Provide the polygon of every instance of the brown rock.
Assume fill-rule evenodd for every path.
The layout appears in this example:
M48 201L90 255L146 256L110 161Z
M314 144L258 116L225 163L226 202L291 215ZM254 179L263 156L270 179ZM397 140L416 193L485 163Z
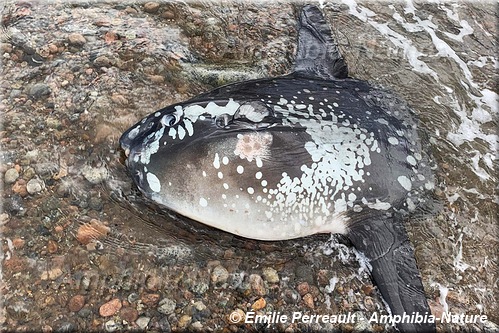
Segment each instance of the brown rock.
M85 44L86 42L86 40L84 36L78 33L71 33L68 37L69 43L72 45L77 46L81 46Z
M249 281L252 289L256 295L262 296L266 295L267 292L265 287L264 282L261 276L257 274L251 274L249 278Z
M77 312L82 309L85 303L85 297L82 295L75 295L70 299L68 303L68 307L71 312Z
M138 311L135 309L131 307L123 307L120 312L120 316L121 318L129 323L135 322L137 320L138 316Z
M21 249L23 248L25 244L25 240L24 240L20 238L16 238L12 241L12 245L13 245L15 249Z
M18 179L13 185L12 187L12 191L22 197L24 197L28 195L27 188L27 184L26 180L22 179Z
M304 297L302 298L303 302L308 308L313 309L314 309L315 305L314 304L313 296L309 293L306 294L302 296Z
M146 293L142 295L141 299L143 303L149 307L153 307L158 304L160 296L159 294L154 294Z
M52 254L58 251L58 246L56 242L52 240L49 240L47 244L47 248L48 252Z
M106 226L101 222L93 218L89 223L84 224L79 227L77 234L77 238L80 243L87 245L91 241L95 239L99 239L104 238L107 234L109 232L110 228Z
M306 294L310 292L310 287L308 283L306 282L301 282L296 288L296 289L300 295L300 296L304 296Z
M120 299L116 298L104 304L99 308L99 312L100 316L105 317L111 316L115 314L121 309L122 305Z
M59 49L56 44L51 43L51 44L48 45L49 52L52 54L58 53Z
M148 13L156 13L158 10L160 6L160 4L155 2L148 2L144 4L144 11Z
M159 288L161 281L159 277L155 275L152 275L148 277L146 281L146 288L151 291L157 291Z
M251 308L254 310L260 310L264 308L265 308L266 304L266 300L263 298L259 298L252 304Z
M164 19L168 19L168 20L176 18L175 17L175 16L174 12L170 11L166 10L168 11L164 11L161 15Z
M60 267L59 269L58 267L47 271L44 271L41 275L40 279L43 280L55 280L63 274L63 272Z

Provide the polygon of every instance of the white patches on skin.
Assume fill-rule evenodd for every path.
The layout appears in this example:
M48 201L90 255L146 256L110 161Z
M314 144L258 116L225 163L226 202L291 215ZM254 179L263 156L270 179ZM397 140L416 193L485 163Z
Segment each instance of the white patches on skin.
M256 180L257 179L261 179L263 175L262 174L259 170L255 175Z
M137 126L130 131L127 136L128 138L128 139L132 140L139 134L140 130L140 125Z
M253 195L255 191L254 190L252 187L248 187L247 190L248 193L252 195L252 193Z
M147 171L146 177L148 184L152 191L156 192L160 192L161 188L161 185L159 180L155 174L148 172Z
M223 179L223 173L222 172L218 172L218 177L219 179Z
M405 176L399 176L397 179L400 184L405 190L410 191L412 187L412 183L409 178L408 178Z
M219 169L220 167L220 159L218 153L216 153L214 158L213 165L215 169Z
M237 173L242 174L244 171L244 167L240 165L238 165L236 169Z
M367 206L370 208L378 210L387 210L391 208L391 204L386 202L382 202L378 199L377 198L375 203L367 203Z
M187 132L189 136L192 136L194 132L194 130L192 122L188 119L184 119L183 123Z
M229 158L226 156L225 155L222 159L222 163L225 165L228 165L229 161Z
M153 133L152 133L145 139L148 139L154 137L154 140L151 142L149 144L146 148L138 152L133 152L136 154L140 155L140 163L144 165L147 165L150 161L150 159L151 155L155 154L159 149L159 142L164 132L164 126L157 131ZM135 161L135 154L133 158Z
M184 118L188 119L194 123L199 119L202 120L201 117L204 114L209 114L213 118L221 115L226 113L232 115L239 109L241 105L230 98L228 102L225 106L220 106L213 102L209 102L205 107L198 105L191 105L184 108L183 109Z
M242 159L246 159L251 163L253 159L257 159L268 158L270 155L270 147L272 143L273 139L272 134L265 132L255 132L257 133L241 134L237 135L238 140L235 147L234 154Z
M407 161L410 165L415 166L417 164L416 159L412 156L408 155L406 159Z
M223 185L224 189L228 190L229 189L229 185L227 183L223 183Z
M172 136L172 139L176 139L177 131L174 127L171 127L169 130L168 134L171 138Z
M203 207L207 207L208 205L208 203L206 199L202 197L201 197L199 201L199 205Z
M389 137L388 140L389 143L393 145L397 145L399 144L399 140L397 138L393 137Z
M184 139L186 132L184 128L180 125L178 127L177 125L177 130L179 139L182 140Z
M424 184L425 188L425 189L429 190L433 190L435 186L436 185L432 182L428 182Z
M253 122L261 122L265 117L269 115L269 113L268 109L259 107L258 109L249 104L243 104L238 110L236 114L240 115L238 116L243 116L247 119ZM272 103L272 100L267 102Z

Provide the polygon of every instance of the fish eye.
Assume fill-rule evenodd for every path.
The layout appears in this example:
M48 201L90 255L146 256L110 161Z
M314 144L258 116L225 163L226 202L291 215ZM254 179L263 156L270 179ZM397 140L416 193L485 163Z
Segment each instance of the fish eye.
M180 117L173 113L165 115L164 115L161 120L161 123L165 126L172 127L176 125L180 119Z

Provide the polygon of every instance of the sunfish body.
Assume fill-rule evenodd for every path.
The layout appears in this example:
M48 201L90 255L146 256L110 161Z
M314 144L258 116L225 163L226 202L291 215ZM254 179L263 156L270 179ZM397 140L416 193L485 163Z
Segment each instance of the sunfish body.
M340 233L346 235L357 249L368 259L372 275L393 315L430 313L412 250L403 225L403 218L422 203L433 186L433 178L416 129L416 122L406 104L388 92L374 88L365 82L347 77L347 67L332 39L329 28L319 9L313 6L304 6L300 16L298 55L294 72L286 76L242 82L222 87L184 102L161 109L138 122L123 134L119 141L127 156L127 166L137 186L145 196L160 205L192 219L237 235L258 240L280 240L296 238L318 233ZM401 323L397 328L407 332L427 332L435 329L431 324Z

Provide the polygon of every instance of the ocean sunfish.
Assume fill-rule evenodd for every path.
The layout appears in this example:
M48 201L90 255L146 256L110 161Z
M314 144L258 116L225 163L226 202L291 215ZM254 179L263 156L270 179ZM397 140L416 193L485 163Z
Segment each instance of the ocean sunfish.
M434 186L428 155L423 150L416 128L417 122L410 108L392 93L372 86L366 82L348 77L348 68L332 37L330 29L320 10L307 4L300 12L298 50L293 73L284 76L246 81L224 86L186 101L166 107L144 118L125 132L119 141L127 157L126 165L134 181L144 196L161 206L201 223L247 238L270 241L292 239L318 233L337 233L345 235L366 258L373 278L392 315L431 314L411 247L403 223L417 207L423 204ZM397 328L404 332L433 332L436 326L430 323L398 323Z

